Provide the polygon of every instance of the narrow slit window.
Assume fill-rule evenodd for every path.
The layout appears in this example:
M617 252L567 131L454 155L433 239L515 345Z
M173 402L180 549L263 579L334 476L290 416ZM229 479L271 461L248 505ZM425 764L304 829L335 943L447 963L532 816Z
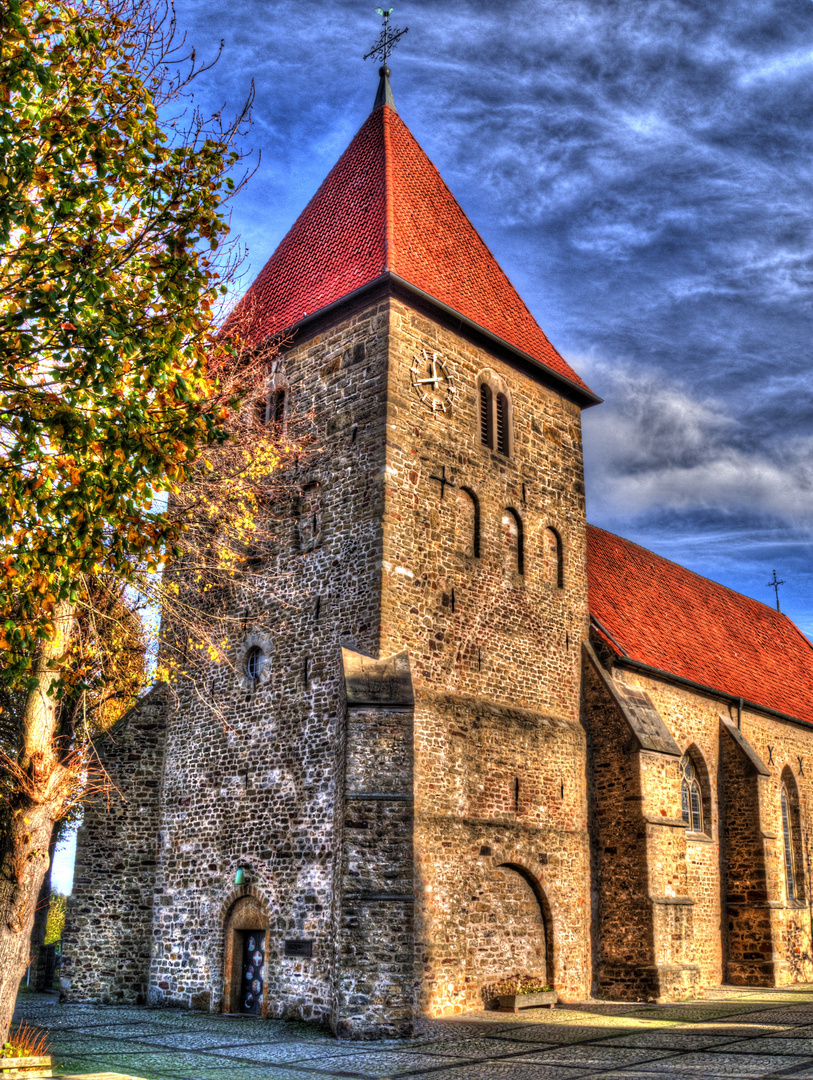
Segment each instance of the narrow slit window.
M509 455L509 435L508 412L508 403L506 395L499 392L496 396L496 448L498 452L507 456Z
M268 421L278 433L281 432L285 415L285 401L286 397L285 390L280 388L274 391L271 395L269 400Z
M503 543L507 564L510 570L519 574L524 574L524 550L522 521L516 511L511 508L506 508L502 516L502 525Z
M313 482L304 486L301 493L299 511L299 534L300 550L304 552L311 551L321 544L322 534L322 526L321 517L322 511L320 486L318 482Z
M543 554L545 578L550 585L557 588L563 588L563 562L561 538L554 528L548 527L544 530L543 539Z
M481 443L489 448L493 448L492 415L492 390L486 383L482 383L480 387L480 435Z
M480 520L479 501L475 493L468 488L462 486L458 492L456 503L455 530L456 534L456 548L461 554L471 557L480 558Z

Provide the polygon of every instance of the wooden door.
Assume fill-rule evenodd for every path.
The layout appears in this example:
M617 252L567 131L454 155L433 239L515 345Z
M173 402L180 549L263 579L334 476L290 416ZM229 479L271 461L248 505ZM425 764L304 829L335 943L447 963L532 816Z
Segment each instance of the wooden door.
M239 1007L240 1012L248 1014L262 1015L263 994L265 979L265 931L243 931L243 950L241 992Z

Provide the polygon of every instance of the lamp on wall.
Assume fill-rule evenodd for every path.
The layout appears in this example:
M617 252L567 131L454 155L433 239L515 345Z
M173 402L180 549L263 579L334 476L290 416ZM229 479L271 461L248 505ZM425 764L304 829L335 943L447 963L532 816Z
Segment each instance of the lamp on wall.
M241 885L245 883L245 874L244 869L241 867L236 870L235 877L234 881L235 885Z

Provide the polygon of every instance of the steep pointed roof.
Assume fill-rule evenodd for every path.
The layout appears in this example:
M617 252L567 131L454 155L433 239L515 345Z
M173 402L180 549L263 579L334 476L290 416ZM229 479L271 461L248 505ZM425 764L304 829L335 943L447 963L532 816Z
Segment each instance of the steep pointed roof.
M623 663L625 658L800 720L813 723L813 646L787 617L771 607L714 582L614 534L587 525L587 555L589 610L602 637Z
M404 281L592 396L591 392L551 344L430 161L390 103L391 95L375 108L251 286L238 309L250 309L251 337L256 340L288 329L358 289L388 275Z

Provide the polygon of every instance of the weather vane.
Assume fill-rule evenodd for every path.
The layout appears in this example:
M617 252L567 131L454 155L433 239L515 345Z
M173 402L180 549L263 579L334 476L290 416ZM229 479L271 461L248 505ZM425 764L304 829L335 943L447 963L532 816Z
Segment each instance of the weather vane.
M770 587L775 590L776 598L776 608L779 613L780 611L779 595L778 591L779 587L785 583L784 581L777 580L775 569L773 571L773 578L771 582L767 583L766 587Z
M381 33L373 48L362 58L365 60L374 56L381 61L383 66L387 66L388 58L395 45L404 34L408 32L408 26L402 30L389 26L389 18L394 8L385 9L376 7L376 13L382 16L383 24Z

